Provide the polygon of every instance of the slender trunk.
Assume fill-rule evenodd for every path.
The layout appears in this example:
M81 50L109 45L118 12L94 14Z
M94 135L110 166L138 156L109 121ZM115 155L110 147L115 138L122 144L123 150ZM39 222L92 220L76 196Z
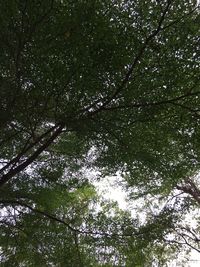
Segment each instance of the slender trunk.
M175 187L179 190L184 191L182 192L189 194L200 206L200 191L197 187L194 182L189 179L187 179L185 185L178 185Z

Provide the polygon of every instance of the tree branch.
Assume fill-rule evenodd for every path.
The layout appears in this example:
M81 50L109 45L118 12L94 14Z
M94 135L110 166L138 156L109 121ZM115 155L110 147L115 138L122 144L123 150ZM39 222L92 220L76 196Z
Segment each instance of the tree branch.
M28 166L53 142L61 133L64 126L62 123L52 134L50 138L42 145L28 158L22 163L17 166L16 168L9 170L7 174L4 174L1 178L0 183L0 187L1 187L12 178L17 174L24 170L27 166Z
M45 137L50 133L55 130L58 125L56 125L52 127L51 128L41 135L33 142L28 146L23 149L18 155L11 160L10 161L10 162L0 169L0 173L2 173L11 166L11 165L17 163L15 162L19 162L20 158L26 154L24 153L26 153L36 145Z
M168 0L167 3L166 7L163 12L158 23L157 29L153 31L146 40L135 58L132 64L121 83L114 93L109 97L99 99L93 103L89 106L82 110L84 111L82 112L87 111L96 106L97 106L97 110L94 111L95 113L98 112L106 107L110 102L116 98L116 97L124 87L130 79L133 72L135 68L139 62L145 51L150 42L162 29L162 27L161 27L166 15L169 10L172 0ZM102 103L102 106L101 104L99 108L98 106L98 103ZM105 102L103 103L102 102L105 100Z

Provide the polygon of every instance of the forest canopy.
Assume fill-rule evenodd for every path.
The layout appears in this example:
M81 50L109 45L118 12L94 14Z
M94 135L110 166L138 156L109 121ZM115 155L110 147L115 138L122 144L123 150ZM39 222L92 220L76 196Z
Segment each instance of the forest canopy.
M200 204L200 191L198 187L200 164L200 84L200 44L199 31L200 19L198 2L191 0L105 0L42 0L9 0L0 2L0 144L0 220L1 226L0 251L2 266L67 266L71 267L96 266L131 266L165 266L182 251L192 249L200 253L199 224L193 228L184 222L184 215L197 212ZM120 177L131 203L143 200L143 206L135 210L135 216L127 210L121 210L115 202L106 199L96 191L93 181L101 181L110 176ZM139 217L141 213L145 213L145 220L141 221Z

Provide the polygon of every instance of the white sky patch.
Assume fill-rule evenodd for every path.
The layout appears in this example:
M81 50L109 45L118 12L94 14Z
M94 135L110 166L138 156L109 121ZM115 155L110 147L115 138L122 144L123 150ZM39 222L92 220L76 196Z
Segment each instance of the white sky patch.
M128 203L126 200L126 196L127 198L126 192L119 186L120 185L116 186L116 177L114 176L110 177L106 177L103 179L99 181L95 181L94 184L97 189L97 190L104 198L109 199L115 201L117 201L118 204L121 209L128 209Z
M141 200L128 201L127 198L127 194L125 190L121 184L119 183L123 184L123 182L122 178L118 175L117 176L105 177L105 178L98 181L92 182L95 186L98 193L100 193L105 199L109 199L117 202L120 208L124 210L128 210L130 211L132 216L134 217L138 215L136 213L140 212L139 216L140 220L143 224L145 221L145 212L142 211L143 202L142 198ZM200 267L200 253L194 250L192 250L190 254L186 255L187 261L187 263L183 266L175 260L169 263L168 267ZM186 217L186 222L188 225L192 225L193 227L197 226L197 222L193 219L192 213L189 213ZM178 260L185 256L183 251L179 256L177 260ZM194 215L200 215L200 210L196 210ZM157 266L160 267L162 266Z

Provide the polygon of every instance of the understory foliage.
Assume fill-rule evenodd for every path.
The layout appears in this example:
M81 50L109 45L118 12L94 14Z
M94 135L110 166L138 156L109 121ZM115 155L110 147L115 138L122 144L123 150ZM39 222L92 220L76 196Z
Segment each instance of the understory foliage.
M200 203L200 192L198 186L198 175L200 167L200 92L199 85L200 49L199 30L200 20L198 2L191 0L134 0L79 0L75 1L65 0L9 0L0 2L0 144L0 213L1 217L0 258L3 266L63 266L75 267L100 266L137 267L166 266L185 249L194 249L200 253L198 230L198 224L193 228L183 221L185 215L197 210ZM116 173L121 176L132 203L143 200L142 208L137 208L134 215L128 211L120 210L117 203L107 200L97 192L93 184L94 179L103 179ZM141 216L146 217L142 222Z

